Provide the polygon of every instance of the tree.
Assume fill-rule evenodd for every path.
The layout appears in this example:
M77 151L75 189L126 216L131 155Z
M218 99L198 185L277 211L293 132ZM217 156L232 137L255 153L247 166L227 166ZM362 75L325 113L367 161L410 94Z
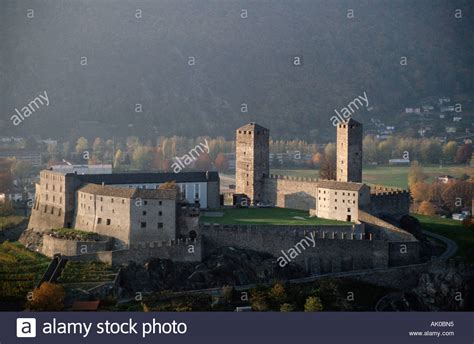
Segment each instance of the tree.
M207 171L211 169L212 167L212 162L210 156L206 153L201 153L195 162L195 169L199 171Z
M325 157L324 156L319 172L319 179L335 180L336 178L336 162L334 158L330 160Z
M410 191L415 201L429 201L431 196L430 189L430 185L420 182L413 184L410 187Z
M464 144L458 148L456 155L455 161L458 163L462 164L466 164L470 162L472 154L472 145L470 144Z
M280 307L280 312L290 312L294 311L294 309L293 305L292 305L288 303L283 303Z
M418 213L424 215L428 215L430 216L435 215L436 211L436 210L432 203L428 201L422 201L418 209Z
M323 309L323 307L320 298L315 296L311 296L307 298L304 307L304 311L307 312L313 312L322 311Z
M410 166L408 173L408 184L409 186L413 185L417 183L422 183L427 177L423 170L422 166L417 162L419 161L413 161Z
M93 152L93 156L98 160L100 161L103 159L105 151L105 147L103 142L101 138L97 137L94 141L92 147Z
M114 160L113 163L113 167L116 168L120 168L122 164L123 160L123 153L121 149L118 149L115 154Z
M132 164L136 169L141 170L146 170L150 168L150 165L152 160L152 156L150 151L147 147L143 146L139 146L134 149L134 150L132 154Z
M41 286L33 291L32 299L29 303L29 309L36 311L61 311L64 307L65 292L62 286L54 283L44 282Z
M17 178L21 180L24 180L30 173L32 168L31 164L25 161L17 160L18 159L13 159L13 163L11 169L11 173Z
M85 138L83 137L81 137L77 140L75 150L77 154L81 154L88 149L88 140Z
M221 172L225 172L228 171L229 167L229 164L227 159L223 153L219 153L216 158L214 163L217 170L217 171Z
M364 151L363 157L364 163L376 162L377 160L377 143L375 137L372 135L366 135L363 140L363 153Z
M443 159L447 162L454 162L456 157L457 147L457 143L454 141L450 141L446 143L443 148Z
M277 283L271 288L270 293L270 295L273 299L278 300L284 299L286 297L286 293L285 289L283 285L279 283Z
M251 292L251 306L253 310L258 311L267 311L269 307L268 306L268 301L267 301L265 293L263 291L255 290Z
M316 153L312 155L311 161L311 165L314 167L320 166L320 165L323 160L323 155L321 153L317 152Z

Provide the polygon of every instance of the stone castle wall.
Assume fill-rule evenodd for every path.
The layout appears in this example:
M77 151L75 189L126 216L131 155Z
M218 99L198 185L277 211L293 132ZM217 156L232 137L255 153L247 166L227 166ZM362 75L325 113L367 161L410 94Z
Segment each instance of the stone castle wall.
M147 244L134 245L130 249L109 251L96 252L85 254L80 254L68 257L70 259L76 261L99 261L114 266L118 266L132 261L141 264L152 258L163 259L168 259L181 262L198 262L202 261L202 246L201 241L188 239L186 240L176 240L161 242L151 242Z
M111 244L111 240L93 241L79 241L63 239L50 236L45 234L43 237L43 243L41 251L43 254L49 257L53 257L55 253L56 254L60 254L66 256L73 256L88 253L93 253L110 249Z
M308 247L293 260L303 266L312 274L320 274L324 273L386 267L390 265L389 258L389 242L380 240L367 239L362 233L350 234L344 231L344 226L326 226L314 228L314 234L317 238L314 247ZM248 226L202 225L205 255L211 253L214 249L224 246L231 246L266 252L276 257L282 256L282 249L285 253L313 231L310 226L306 231L301 228L279 228L279 226ZM351 230L351 226L345 230Z
M409 191L397 188L378 186L371 186L370 204L364 209L374 215L389 215L393 217L398 218L409 213L410 201L410 195Z
M263 203L268 204L273 204L278 207L304 210L308 210L316 208L318 186L316 178L306 178L274 175L270 175L270 177L264 179L264 194Z

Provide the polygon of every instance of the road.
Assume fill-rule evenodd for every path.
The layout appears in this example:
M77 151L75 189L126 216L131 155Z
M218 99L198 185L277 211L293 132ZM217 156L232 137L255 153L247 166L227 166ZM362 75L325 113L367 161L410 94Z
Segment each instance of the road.
M443 260L446 260L454 256L456 253L458 249L458 245L452 240L443 236L427 231L423 230L425 231L422 231L425 235L433 238L443 242L446 244L446 249L444 253L435 259Z

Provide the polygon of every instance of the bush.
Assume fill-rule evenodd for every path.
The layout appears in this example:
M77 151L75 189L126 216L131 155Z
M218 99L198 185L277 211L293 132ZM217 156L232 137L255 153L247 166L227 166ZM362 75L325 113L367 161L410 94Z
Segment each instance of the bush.
M311 312L322 311L323 309L323 307L321 301L319 297L311 296L307 298L304 307L304 311L307 312Z

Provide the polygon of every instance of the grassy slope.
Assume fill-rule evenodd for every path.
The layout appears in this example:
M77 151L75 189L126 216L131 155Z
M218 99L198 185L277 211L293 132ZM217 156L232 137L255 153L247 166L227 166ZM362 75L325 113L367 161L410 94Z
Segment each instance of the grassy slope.
M224 224L249 224L272 225L317 225L340 224L346 224L346 222L310 217L307 211L277 208L242 208L240 209L224 209L224 217L213 217L201 216L201 222L217 223ZM303 219L294 219L295 216L305 218Z
M49 263L50 259L38 253L30 251L19 243L3 242L0 246L0 299L6 300L17 299L24 299L27 293L33 290L36 284L40 279L46 270Z
M21 216L10 215L8 216L0 216L0 230L2 230L8 228L14 227L20 224L25 218Z
M449 219L446 219L434 216L428 216L413 214L411 215L415 217L420 221L423 229L446 237L456 242L459 248L457 255L467 262L474 263L474 231L464 227L461 222Z
M407 188L407 184L408 166L364 166L363 173L363 179L366 183L373 184L378 184L397 187ZM431 181L438 176L448 174L458 177L465 173L466 174L470 175L474 174L474 168L472 167L462 165L452 166L447 166L440 168L438 164L431 166L423 166L424 171L428 176L428 181ZM274 169L270 172L274 174L318 178L318 170L310 169Z

